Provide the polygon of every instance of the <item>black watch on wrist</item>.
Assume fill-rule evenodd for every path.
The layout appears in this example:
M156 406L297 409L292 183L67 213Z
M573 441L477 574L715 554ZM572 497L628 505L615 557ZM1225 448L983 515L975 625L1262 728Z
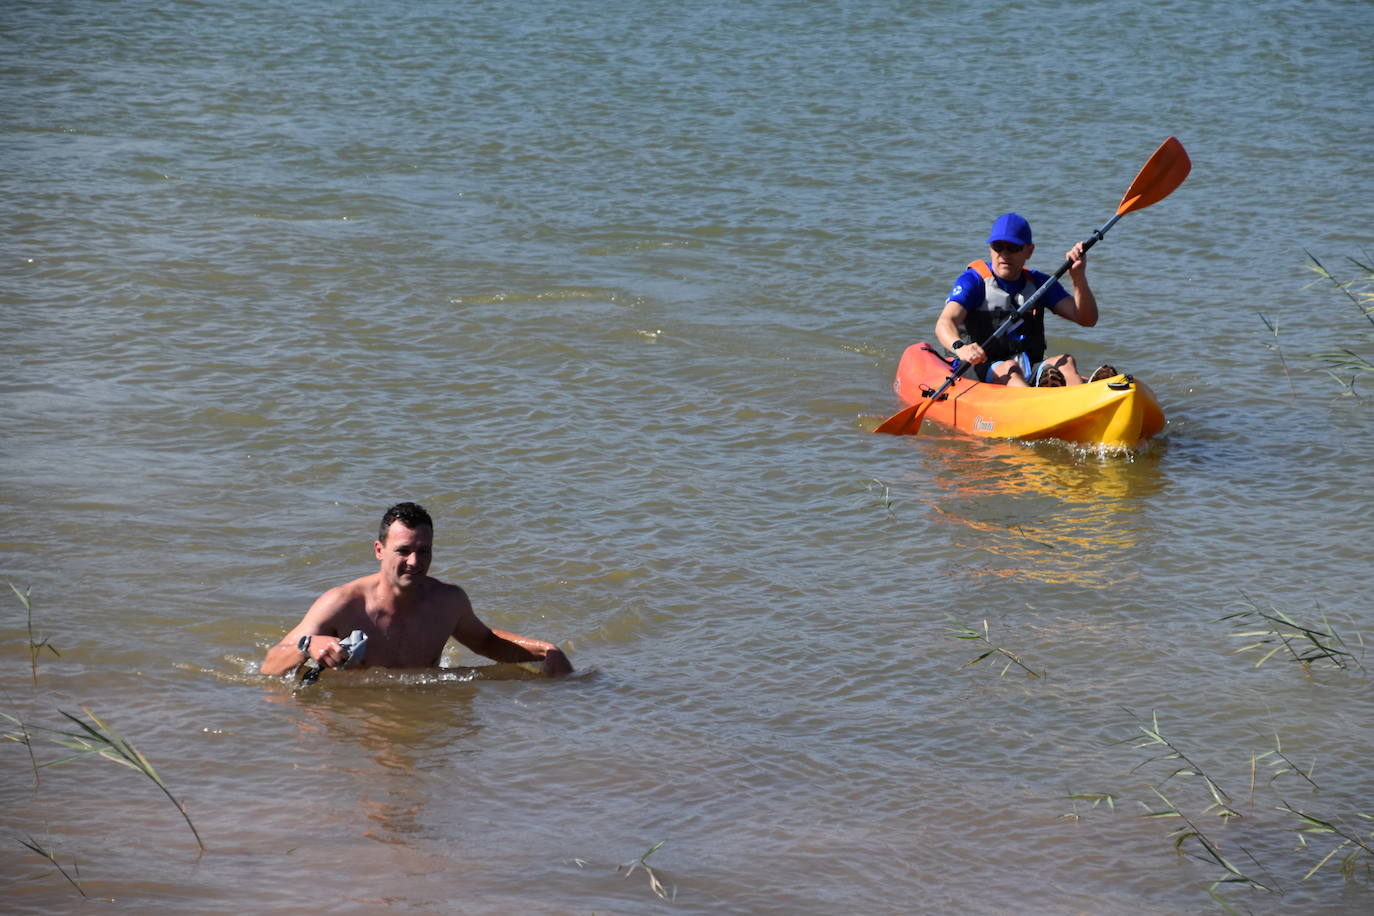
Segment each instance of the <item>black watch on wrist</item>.
M965 340L959 339L952 343L950 348L952 351L956 351L967 343Z

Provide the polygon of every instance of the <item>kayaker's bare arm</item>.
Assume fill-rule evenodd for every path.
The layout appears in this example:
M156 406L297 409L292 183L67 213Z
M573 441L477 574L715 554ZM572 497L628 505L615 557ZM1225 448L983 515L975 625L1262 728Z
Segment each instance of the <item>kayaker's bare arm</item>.
M965 322L968 312L963 305L950 299L945 305L936 323L936 335L941 345L950 351L954 350L953 344L960 340L959 327ZM968 342L959 348L957 354L960 358L973 365L978 365L985 361L986 355L978 342Z
M1073 291L1072 295L1065 297L1053 305L1052 309L1055 313L1084 327L1092 327L1097 323L1099 316L1097 302L1086 277L1086 257L1083 250L1084 242L1079 242L1065 256L1071 263L1069 270Z

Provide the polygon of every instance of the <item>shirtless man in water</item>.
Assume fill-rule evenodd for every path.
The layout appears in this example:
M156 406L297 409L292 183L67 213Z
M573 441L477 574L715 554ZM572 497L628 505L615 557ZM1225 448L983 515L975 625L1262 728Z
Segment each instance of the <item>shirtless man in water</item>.
M347 659L347 649L340 647L340 638L357 629L369 637L362 667L420 668L437 666L446 641L451 636L472 651L499 662L542 662L542 673L552 677L573 671L567 656L555 644L489 628L474 613L464 589L428 576L434 535L431 518L421 506L407 502L389 508L382 520L374 550L380 564L380 571L327 591L314 602L298 625L268 651L259 669L265 675L280 675L294 670L309 656L325 668L337 667ZM301 636L311 635L305 654L297 649Z

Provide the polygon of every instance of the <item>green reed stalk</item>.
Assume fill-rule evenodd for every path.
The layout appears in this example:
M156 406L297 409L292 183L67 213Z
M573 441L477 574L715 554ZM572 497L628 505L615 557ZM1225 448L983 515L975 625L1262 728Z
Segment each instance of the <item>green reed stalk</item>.
M666 841L659 841L642 854L637 861L625 863L617 867L617 872L623 871L626 879L637 870L642 868L647 874L650 888L659 899L670 900L675 899L676 889L669 890L665 887L652 867L648 865L647 859L660 848L664 845Z
M88 723L67 712L59 710L61 714L77 726L81 731L62 731L55 729L44 729L62 737L50 739L55 743L76 750L78 754L44 765L58 765L93 753L101 757L139 772L151 780L177 809L191 830L201 852L205 852L205 846L183 803L177 800L146 758L130 743L88 709L82 708L93 724Z
M1259 311L1259 316L1274 337L1274 343L1268 346L1276 352L1290 388L1290 394L1296 397L1296 389L1282 347L1279 342L1279 334L1277 326L1263 313Z
M1341 873L1348 880L1352 880L1361 860L1365 859L1374 860L1374 828L1364 835L1344 822L1337 824L1293 807L1285 800L1279 810L1285 810L1298 817L1305 825L1297 829L1301 846L1307 847L1307 835L1338 837L1341 841L1321 858L1304 876L1302 880L1308 879L1344 850L1349 850L1342 862ZM1374 816L1358 812L1353 816L1374 824ZM1371 862L1365 862L1366 871L1370 870Z
M1152 711L1151 724L1147 726L1129 710L1126 710L1136 722L1139 730L1146 739L1135 745L1138 749L1156 747L1163 748L1162 752L1150 758L1133 768L1132 773L1151 763L1162 760L1177 761L1181 764L1173 769L1161 784L1165 783L1177 776L1195 776L1202 780L1213 800L1204 813L1215 813L1225 821L1241 815L1231 806L1231 797L1199 766L1167 738L1163 735L1158 722L1157 711Z
M60 652L50 643L47 637L40 640L35 640L33 628L33 611L30 597L32 586L22 591L10 581L9 586L26 610L29 651L31 662L31 672L33 683L37 685L37 659L42 649L46 648L56 656L60 656Z
M0 737L23 744L27 750L32 768L35 788L40 784L39 765L33 747L33 738L26 724L20 719L7 713L0 713L0 715L14 723L19 727L21 734L16 736L7 733Z
M982 631L960 624L952 615L946 615L955 625L947 631L952 638L978 640L987 644L989 649L962 665L960 671L996 654L1007 661L999 673L999 677L1004 675L1014 663L1031 677L1038 678L1043 675L1028 666L1014 653L994 643L990 637L989 624L985 618L982 622Z
M1263 628L1236 632L1232 637L1256 640L1235 650L1233 654L1254 651L1262 652L1254 667L1258 668L1277 653L1284 652L1301 666L1310 678L1313 662L1324 662L1325 666L1343 669L1353 667L1363 668L1363 664L1344 638L1337 633L1324 612L1321 614L1321 627L1301 624L1276 607L1262 608L1247 599L1243 602L1247 610L1223 616L1218 620L1255 621ZM1363 649L1363 638L1357 633L1355 639Z
M1347 281L1341 281L1330 271L1309 251L1307 255L1311 263L1307 266L1320 278L1309 285L1314 285L1321 280L1329 280L1351 301L1360 315L1374 325L1374 267L1351 258L1349 260L1362 275ZM1374 361L1368 356L1356 352L1348 347L1341 347L1313 354L1315 358L1324 360L1327 364L1327 373L1346 389L1346 394L1358 397L1357 384L1364 377L1374 373ZM1350 373L1349 381L1339 373Z
M870 478L871 482L866 488L871 495L875 490L875 486L881 490L879 501L888 517L896 519L892 509L893 504L890 491L890 487L882 481L876 478Z
M1320 791L1320 786L1310 777L1315 768L1315 760L1306 773L1283 752L1279 736L1274 734L1275 750L1251 756L1251 782L1250 787L1252 804L1256 783L1257 771L1260 763L1273 758L1267 765L1274 768L1269 780L1270 784L1280 777L1290 773L1295 773L1311 786L1313 791Z
M1362 264L1352 258L1350 260L1358 269L1363 271L1364 276L1343 282L1339 280L1309 251L1304 250L1311 262L1307 267L1317 274L1319 278L1329 280L1349 298L1361 315L1374 325L1374 292L1362 290L1358 296L1351 289L1358 284L1368 284L1374 280L1374 266Z
M1223 875L1208 886L1208 895L1228 913L1237 911L1221 892L1227 888L1241 886L1282 894L1279 880L1240 843L1230 838L1225 844L1199 822L1204 819L1189 814L1164 794L1161 786L1176 777L1195 778L1201 781L1213 800L1201 813L1218 815L1226 826L1233 818L1246 817L1234 807L1229 795L1162 730L1155 710L1147 722L1127 709L1143 739L1127 738L1136 748L1156 751L1130 771L1134 772L1151 763L1168 762L1171 768L1159 785L1146 785L1159 803L1139 802L1149 819L1173 819L1183 824L1169 834L1176 852L1221 869ZM1362 868L1366 876L1374 874L1374 815L1361 812L1339 816L1316 814L1306 805L1298 807L1279 796L1280 810L1299 818L1300 825L1290 828L1298 833L1299 847L1305 849L1333 841L1314 865L1303 864L1305 882L1332 861L1340 861L1340 871L1350 882ZM1274 735L1274 749L1250 755L1250 809L1253 813L1260 770L1269 770L1268 786L1279 791L1278 780L1302 779L1314 796L1323 790L1313 777L1315 762L1304 769L1284 750L1279 734ZM1115 796L1103 793L1079 793L1067 796L1075 801L1075 811L1062 816L1078 820L1077 801L1114 807ZM1246 859L1250 864L1239 866Z
M1357 390L1357 384L1361 377L1374 372L1374 363L1362 356L1347 348L1340 348L1335 350L1323 351L1312 354L1315 358L1326 360L1327 366L1326 372L1344 388L1347 395L1359 398L1360 394ZM1340 371L1352 373L1348 380L1341 375Z
M27 839L21 839L17 842L49 861L66 880L80 893L83 898L88 898L87 894L76 879L68 873L52 852L42 847L32 836L28 834ZM76 868L75 861L72 868Z
M1110 809L1115 809L1116 796L1109 793L1071 793L1065 797L1070 798L1072 807L1070 812L1060 815L1060 817L1078 821L1083 818L1078 812L1078 802L1082 801L1091 802L1091 808L1096 808L1100 805L1104 805Z
M1217 895L1217 887L1228 884L1243 884L1253 888L1272 892L1275 888L1242 871L1221 853L1218 843L1209 837L1203 830L1156 788L1151 785L1150 790L1164 803L1163 809L1151 809L1142 802L1147 818L1180 819L1184 824L1169 834L1173 840L1176 853L1189 855L1205 863L1220 866L1227 874L1210 885L1209 894L1229 911L1230 907ZM1263 869L1250 853L1237 845L1258 868ZM1184 847L1191 840L1199 851L1190 851Z

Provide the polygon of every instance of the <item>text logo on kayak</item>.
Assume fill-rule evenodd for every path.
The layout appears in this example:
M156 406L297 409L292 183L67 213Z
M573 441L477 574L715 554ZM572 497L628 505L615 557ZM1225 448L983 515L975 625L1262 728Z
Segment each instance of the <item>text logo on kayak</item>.
M995 423L991 420L986 419L980 416L976 418L973 425L975 430L979 432L986 432L991 433L995 427Z

